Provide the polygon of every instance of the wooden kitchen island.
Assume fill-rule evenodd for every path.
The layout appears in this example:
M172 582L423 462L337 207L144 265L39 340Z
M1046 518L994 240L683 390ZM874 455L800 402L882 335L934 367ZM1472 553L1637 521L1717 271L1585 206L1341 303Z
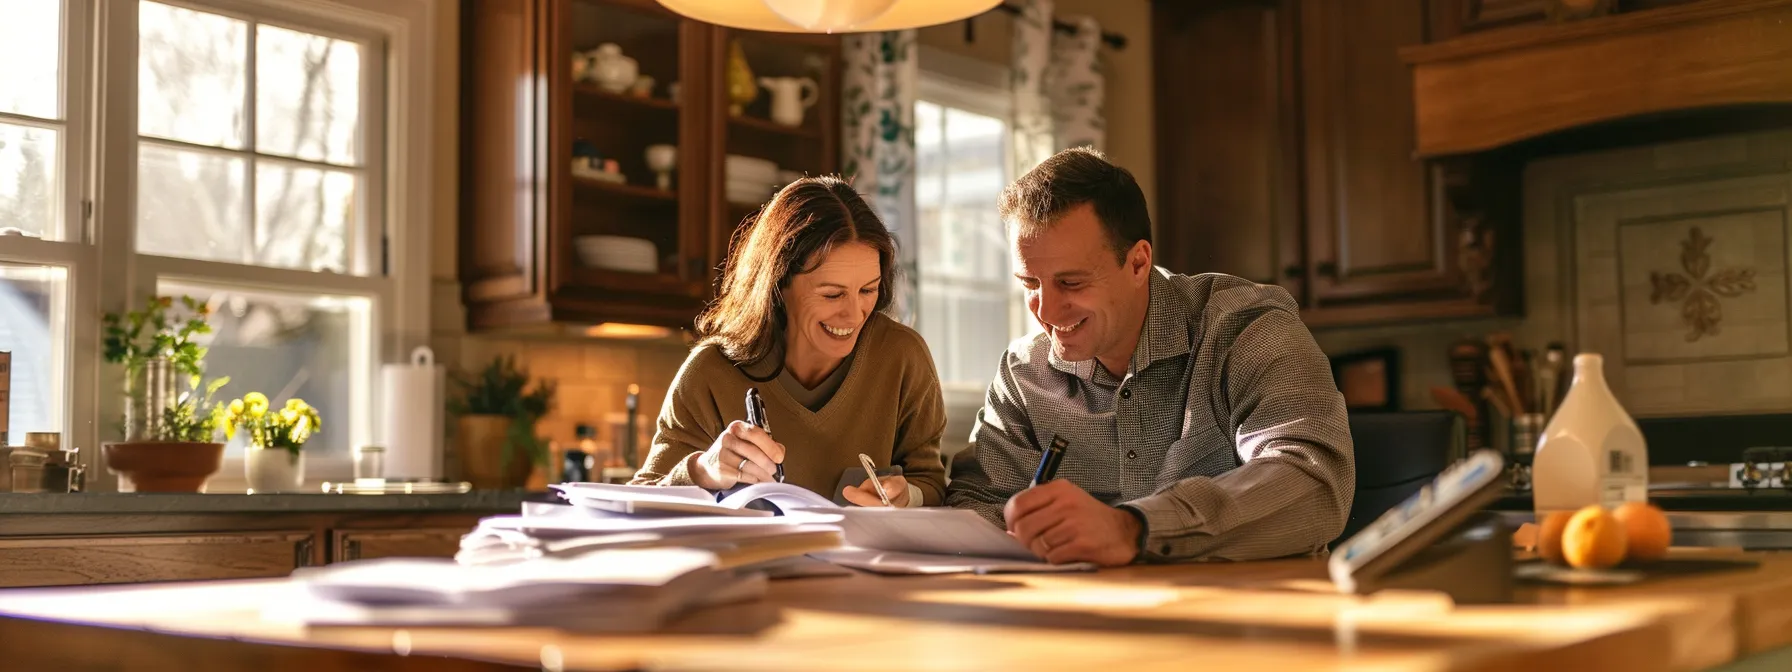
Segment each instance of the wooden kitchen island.
M1360 598L1333 593L1320 560L1134 567L1084 574L891 578L866 575L775 581L764 600L695 612L655 635L582 635L543 629L300 628L261 620L257 605L282 587L278 580L0 591L0 643L9 669L665 669L967 670L1072 669L1677 670L1708 669L1792 644L1792 554L1726 553L1762 563L1753 569L1656 579L1620 588L1522 587L1515 605L1454 607L1442 594L1398 591Z

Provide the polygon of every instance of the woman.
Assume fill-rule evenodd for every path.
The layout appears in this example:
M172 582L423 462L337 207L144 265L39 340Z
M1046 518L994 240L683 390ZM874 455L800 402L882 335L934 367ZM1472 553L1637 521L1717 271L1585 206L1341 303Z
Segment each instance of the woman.
M886 315L896 271L894 241L882 222L847 182L830 177L800 179L780 190L751 226L736 234L718 297L696 322L701 341L678 372L659 415L653 447L633 484L696 485L714 491L775 480L781 467L785 480L832 499L846 470L859 466L862 452L880 467L901 466L902 474L881 478L884 491L896 507L940 505L944 494L944 470L938 447L946 418L938 380L928 349L919 334ZM883 506L870 478L843 491L846 501L863 506ZM762 401L769 432L747 423L746 396L753 387Z

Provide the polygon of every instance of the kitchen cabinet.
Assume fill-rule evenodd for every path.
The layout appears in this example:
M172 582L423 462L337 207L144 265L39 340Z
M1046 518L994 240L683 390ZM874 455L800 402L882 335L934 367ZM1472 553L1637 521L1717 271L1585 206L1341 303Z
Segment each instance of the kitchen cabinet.
M0 587L129 583L155 581L213 580L281 577L290 574L294 568L314 564L316 536L304 530L243 533L165 534L70 536L40 536L0 538Z
M452 557L458 550L461 536L472 530L484 515L516 513L515 503L471 505L450 500L422 503L444 507L438 511L260 511L256 502L231 501L260 495L192 495L220 511L152 513L0 513L0 588L202 580L273 578L288 576L294 569L350 560L386 557ZM370 508L402 504L396 500L373 503Z
M1400 47L1423 43L1429 36L1424 0L1367 0L1356 4L1325 0L1241 1L1210 3L1154 2L1158 110L1160 215L1159 257L1177 272L1225 272L1286 287L1301 305L1305 322L1323 326L1516 313L1519 308L1517 222L1489 190L1516 186L1488 182L1487 158L1427 162L1416 159L1411 73L1397 55Z
M734 227L753 213L763 199L737 205L725 197L724 156L732 154L770 160L789 172L820 174L837 169L839 36L779 36L733 31L681 18L650 0L467 0L463 1L460 274L471 332L523 328L554 323L588 325L605 321L687 327L708 298ZM817 80L822 97L799 126L786 126L767 120L768 97L757 89L759 76L805 76ZM575 81L574 68L604 70L592 57L601 45L615 45L652 84L643 90L605 88L589 79ZM728 59L737 41L755 78L750 85L756 96L738 116L728 113ZM669 188L661 189L644 155L654 145L674 145L676 162ZM576 170L573 163L591 155L616 162L616 174Z
M1154 60L1176 66L1156 68L1159 180L1167 179L1158 196L1157 263L1181 273L1223 272L1267 284L1280 284L1299 297L1305 275L1301 260L1300 135L1298 102L1295 0L1158 3L1153 18Z

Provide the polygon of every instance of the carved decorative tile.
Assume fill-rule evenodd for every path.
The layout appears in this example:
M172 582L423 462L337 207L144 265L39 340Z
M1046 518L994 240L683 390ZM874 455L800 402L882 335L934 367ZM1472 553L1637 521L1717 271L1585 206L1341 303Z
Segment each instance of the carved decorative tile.
M1766 208L1736 212L1693 213L1633 219L1617 226L1624 357L1631 362L1694 361L1743 357L1783 356L1790 350L1785 275L1787 264L1785 217L1783 209Z

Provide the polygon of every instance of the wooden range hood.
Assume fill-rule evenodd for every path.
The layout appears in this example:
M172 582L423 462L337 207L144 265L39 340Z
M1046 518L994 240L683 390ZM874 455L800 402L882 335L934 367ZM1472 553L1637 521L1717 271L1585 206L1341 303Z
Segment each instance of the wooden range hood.
M1425 157L1474 154L1556 131L1597 123L1665 112L1762 103L1792 103L1792 0L1705 0L1682 5L1580 20L1491 31L1403 49L1399 54L1413 69L1418 155Z

